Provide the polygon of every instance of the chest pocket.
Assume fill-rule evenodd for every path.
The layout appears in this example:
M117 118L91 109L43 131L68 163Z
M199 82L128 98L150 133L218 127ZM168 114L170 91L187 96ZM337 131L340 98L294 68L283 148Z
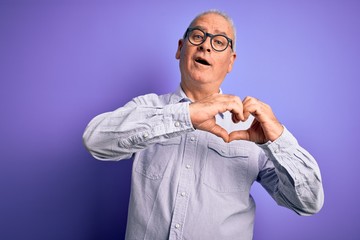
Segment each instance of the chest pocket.
M203 175L203 183L207 186L216 191L225 193L228 192L239 192L244 191L249 189L248 171L249 165L249 157L245 148L228 144L221 144L217 143L209 142L206 160Z
M138 153L136 160L136 166L135 171L150 179L155 180L163 178L164 173L169 162L173 160L178 157L179 149L179 145L181 141L181 137L176 137L164 142L158 143Z

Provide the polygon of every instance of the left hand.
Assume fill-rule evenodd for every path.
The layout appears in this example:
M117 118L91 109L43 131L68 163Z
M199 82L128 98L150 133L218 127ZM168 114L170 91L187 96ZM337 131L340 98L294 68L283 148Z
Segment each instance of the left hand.
M254 142L260 144L266 143L268 141L274 141L281 135L283 131L283 127L281 123L277 119L272 111L271 107L257 99L252 97L246 97L243 101L243 110L245 121L250 115L253 115L255 119L253 121L249 129L245 130L234 131L229 134L229 142L235 140L245 140Z

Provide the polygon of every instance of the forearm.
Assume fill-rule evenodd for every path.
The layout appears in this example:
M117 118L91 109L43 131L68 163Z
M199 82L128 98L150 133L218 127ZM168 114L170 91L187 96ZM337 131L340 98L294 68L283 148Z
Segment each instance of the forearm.
M319 211L323 205L324 197L320 171L315 159L304 149L299 145L294 137L285 128L284 132L280 138L273 142L261 145L262 148L274 167L265 168L262 172L260 179L262 184L279 204L292 209L300 215L310 215Z
M177 136L187 131L193 130L189 115L188 107L188 103L179 103L162 106L155 106L139 104L135 99L123 107L111 112L102 114L96 117L90 122L85 131L83 137L84 144L92 155L96 158L102 160L119 160L129 158L136 152L141 150L154 143L164 141L169 138Z

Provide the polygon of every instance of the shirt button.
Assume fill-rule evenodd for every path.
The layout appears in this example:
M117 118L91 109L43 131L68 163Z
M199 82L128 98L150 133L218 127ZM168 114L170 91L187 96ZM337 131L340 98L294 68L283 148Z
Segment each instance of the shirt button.
M188 169L192 168L191 167L191 165L187 164L186 167Z
M274 151L275 153L279 153L281 151L279 149L275 149Z
M195 141L195 137L193 135L190 139L191 141Z
M181 228L180 227L180 224L176 224L175 227L177 229Z
M143 136L144 138L148 138L149 135L146 133L144 133Z
M175 124L175 127L179 127L180 125L180 123L179 122L175 122L174 126Z
M181 194L182 197L185 197L186 195L185 191L184 193L183 191Z

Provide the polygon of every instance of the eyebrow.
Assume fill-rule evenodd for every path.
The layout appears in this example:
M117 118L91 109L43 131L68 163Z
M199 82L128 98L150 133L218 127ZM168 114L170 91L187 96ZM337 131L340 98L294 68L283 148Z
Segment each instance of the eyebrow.
M228 35L224 32L217 30L216 29L214 33L216 34L220 34L224 35L228 37ZM198 28L202 30L207 32L207 29L201 26L197 26L199 25L191 27L194 28Z

